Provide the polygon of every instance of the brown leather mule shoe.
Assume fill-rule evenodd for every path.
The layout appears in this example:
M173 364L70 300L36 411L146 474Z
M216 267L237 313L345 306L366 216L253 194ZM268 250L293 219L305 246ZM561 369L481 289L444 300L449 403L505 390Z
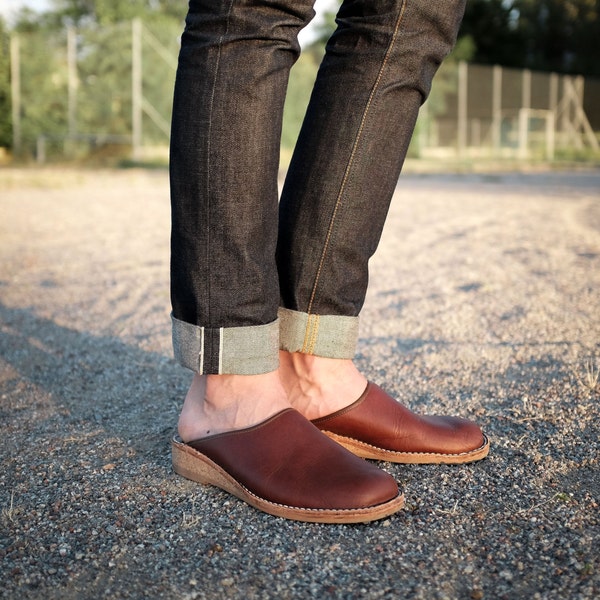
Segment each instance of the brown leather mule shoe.
M213 484L240 498L255 508L276 516L303 521L333 523L365 522L385 517L401 509L405 501L395 481L391 476L347 451L324 435L298 412L290 408L282 411L260 424L244 429L211 436L187 443L175 438L172 443L173 467L176 473L197 482Z
M365 391L357 401L344 409L312 421L320 430L359 457L402 463L467 463L483 459L489 453L489 442L476 424L463 418L439 416L418 416L396 401L375 384L369 383Z

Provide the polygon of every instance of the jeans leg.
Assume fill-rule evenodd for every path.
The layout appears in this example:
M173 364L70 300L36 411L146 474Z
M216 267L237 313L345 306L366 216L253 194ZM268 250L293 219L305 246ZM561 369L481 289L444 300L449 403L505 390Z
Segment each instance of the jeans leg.
M283 349L340 358L353 357L358 330L357 317L364 301L368 279L368 261L376 250L390 203L414 128L419 108L429 93L432 79L440 63L453 47L464 10L465 0L345 0L338 14L337 29L329 41L286 180L281 200L277 254L281 294L281 345Z
M174 348L178 361L197 372L252 374L277 369L279 288L275 255L278 213L277 179L282 116L289 71L299 52L297 33L313 16L313 0L191 0L181 47L174 97L170 168L172 204L171 285Z

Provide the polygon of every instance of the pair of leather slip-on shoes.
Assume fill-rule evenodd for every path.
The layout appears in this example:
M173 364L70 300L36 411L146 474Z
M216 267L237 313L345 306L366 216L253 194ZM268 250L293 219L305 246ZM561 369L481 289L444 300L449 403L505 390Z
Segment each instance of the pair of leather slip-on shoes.
M361 458L367 458L402 463L467 463L485 458L489 450L489 442L477 425L469 421L453 417L418 416L391 398L376 385L370 383L362 396L353 404L329 416L310 422L293 409L285 409L256 426L207 437L186 444L176 437L172 443L173 468L176 473L197 482L215 485L238 497L257 509L276 516L302 521L332 523L359 523L383 518L401 510L405 500L392 476Z

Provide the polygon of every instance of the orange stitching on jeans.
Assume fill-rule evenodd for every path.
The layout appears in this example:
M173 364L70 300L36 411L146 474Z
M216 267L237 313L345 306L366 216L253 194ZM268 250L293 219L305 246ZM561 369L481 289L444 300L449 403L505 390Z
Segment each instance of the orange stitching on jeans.
M314 354L316 344L318 336L319 327L320 321L320 316L316 313L313 317L313 333L311 337L311 340L309 348L309 353Z
M301 353L308 354L314 354L314 347L315 349L318 334L319 324L319 315L315 315L307 314L307 323L305 331L305 335Z
M307 312L310 315L313 306L320 277L328 250L334 224L338 211L354 161L358 146L362 136L368 114L374 98L382 78L384 70L388 63L393 48L397 39L399 30L406 8L407 0L403 1L396 23L394 31L376 79L365 107L361 121L351 153L338 194L327 233L326 238L317 272L308 306Z

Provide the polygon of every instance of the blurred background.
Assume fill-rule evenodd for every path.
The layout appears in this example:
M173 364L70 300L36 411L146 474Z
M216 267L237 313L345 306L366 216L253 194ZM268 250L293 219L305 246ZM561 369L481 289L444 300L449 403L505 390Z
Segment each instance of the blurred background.
M162 165L167 165L172 91L186 3L163 0L131 0L127 2L104 0L0 0L0 164ZM600 164L600 25L598 0L469 0L456 49L439 71L429 100L423 106L409 154L411 159L456 161L466 165L484 161L506 164L534 162ZM282 145L282 167L289 160L327 39L335 25L335 13L339 3L334 0L318 0L316 20L302 33L303 52L292 72L285 112Z

